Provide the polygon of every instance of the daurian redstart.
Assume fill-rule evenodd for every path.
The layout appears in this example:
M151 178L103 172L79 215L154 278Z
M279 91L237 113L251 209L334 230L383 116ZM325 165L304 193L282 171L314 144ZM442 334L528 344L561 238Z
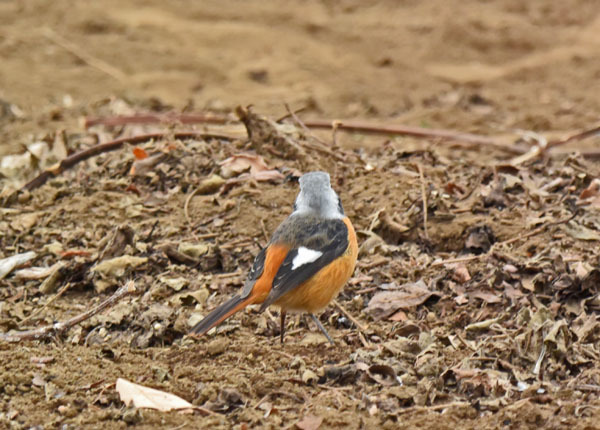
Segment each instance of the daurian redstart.
M266 247L259 252L240 292L219 306L191 329L190 334L202 335L233 314L251 304L261 304L260 312L272 304L281 307L281 341L283 342L285 316L287 311L301 311L309 313L317 325L331 343L332 339L314 313L323 309L336 297L353 272L356 264L358 250L356 234L351 222L345 214L339 197L331 187L329 174L322 172L309 172L299 178L300 191L295 201L291 215L279 225Z

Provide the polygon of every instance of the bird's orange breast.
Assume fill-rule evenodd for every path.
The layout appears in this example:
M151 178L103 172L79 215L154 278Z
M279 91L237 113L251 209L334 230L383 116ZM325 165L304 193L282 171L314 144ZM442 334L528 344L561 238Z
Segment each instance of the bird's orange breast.
M279 306L284 310L288 310L305 311L311 313L316 312L326 307L337 295L352 274L355 268L358 252L357 237L354 229L350 221L347 217L343 220L348 229L348 247L343 254L295 289L285 294L274 303Z

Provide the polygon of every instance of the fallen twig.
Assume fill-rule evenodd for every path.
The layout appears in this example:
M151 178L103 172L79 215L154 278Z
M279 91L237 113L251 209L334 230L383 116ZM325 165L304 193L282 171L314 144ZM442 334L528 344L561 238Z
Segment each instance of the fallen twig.
M582 131L568 137L564 139L551 141L547 143L547 147L551 148L571 143L581 141L586 139L600 134L600 126L596 126L587 130Z
M543 136L537 133L531 132L525 132L522 137L535 143L529 150L523 154L516 157L509 162L510 165L516 166L532 159L538 158L540 156L546 153L548 147L548 143L547 139Z
M145 114L124 115L109 117L86 117L84 120L84 127L87 128L97 125L102 125L110 127L132 124L178 123L185 124L194 124L203 123L216 124L237 123L237 120L208 113L194 114L172 113L160 114L149 113Z
M419 127L400 125L378 124L364 121L318 119L300 121L302 128L331 129L335 134L338 130L374 134L400 135L421 138L427 138L440 139L446 141L460 141L477 145L490 146L502 151L517 155L527 154L527 159L532 158L529 150L506 144L490 137L475 134L443 129L432 129ZM217 124L234 123L238 122L227 117L205 114L186 114L169 113L165 114L139 114L128 116L120 116L100 118L86 118L84 123L87 128L99 124L109 126L132 124L146 124L167 122L179 122L184 124L207 123ZM560 140L549 141L545 149L550 149L559 146L583 140L600 134L600 125ZM297 122L299 121L296 114L302 110L292 112L288 110L287 114L275 122L280 122L291 117ZM581 154L592 159L600 156L597 152L584 153Z
M192 234L197 241L198 239L193 230L193 223L189 215L189 209L188 211L190 201L199 190L201 188L197 187L187 196L187 197L184 204L184 215L189 226Z
M326 143L314 135L311 131L304 123L296 114L295 112L291 110L288 104L284 104L284 105L288 113L297 125L301 127L310 137L321 144L326 146Z
M491 146L509 153L518 155L523 154L526 150L505 144L489 137L473 134L441 129L432 129L400 125L394 125L380 124L362 121L354 121L319 119L303 120L302 122L306 128L341 130L373 134L400 135L424 138L440 139L446 141L460 141L477 145ZM182 114L170 113L168 114L140 114L136 115L101 118L90 118L85 120L86 127L97 124L110 125L118 125L140 123L144 124L177 121L188 124L197 123L211 123L222 124L228 122L236 122L223 117L217 117L201 114ZM287 116L298 117L290 112Z
M22 187L20 191L30 191L43 185L51 178L59 175L78 164L79 162L84 161L96 155L120 149L126 143L134 144L148 141L154 139L159 139L167 137L172 137L176 139L203 138L214 138L228 140L233 138L230 136L210 134L194 131L185 131L183 132L165 132L144 134L135 136L121 138L107 142L98 144L71 155L53 166L47 169L35 178Z
M366 327L364 326L356 319L336 300L333 301L334 306L338 308L339 311L343 314L356 326L359 339L365 348L369 348L371 346L365 334L366 332Z
M435 267L444 265L449 264L459 263L466 262L478 259L482 257L482 256L487 254L479 254L477 255L473 255L462 257L448 259L440 261L433 262L430 266L431 267Z
M582 131L563 139L548 142L544 137L536 133L529 133L524 137L532 138L537 143L525 153L511 160L509 163L515 166L548 153L550 149L567 144L581 141L600 134L600 126L597 126L590 129ZM600 153L597 151L582 151L581 154L584 158L595 159L599 157ZM554 151L554 153L563 153L561 152Z
M496 148L510 153L519 154L523 153L522 149L507 145L500 142L495 139L470 133L466 133L442 129L432 129L412 126L379 124L362 121L326 120L317 119L304 121L307 127L312 128L317 128L332 129L368 133L398 135L427 138L433 138L445 140L461 141L478 145L492 146Z
M23 326L27 322L40 313L60 297L71 287L71 283L66 283L57 293L40 308L33 312L28 316L19 322L19 326Z
M367 328L364 326L345 309L337 300L334 300L333 303L338 309L339 310L361 331L366 332Z
M302 128L306 133L310 137L320 145L313 145L306 142L301 142L302 145L308 148L332 157L339 161L345 161L344 157L337 154L330 149L329 149L328 145L312 133L311 131L297 115L291 110L287 104L285 104L286 109L296 124Z
M125 296L131 295L136 293L134 281L129 281L115 292L112 296L102 302L95 307L72 318L64 322L60 322L33 330L24 331L9 333L0 333L0 340L7 342L17 342L29 340L40 340L51 336L60 335L67 331L74 326L90 318L105 309L113 305Z

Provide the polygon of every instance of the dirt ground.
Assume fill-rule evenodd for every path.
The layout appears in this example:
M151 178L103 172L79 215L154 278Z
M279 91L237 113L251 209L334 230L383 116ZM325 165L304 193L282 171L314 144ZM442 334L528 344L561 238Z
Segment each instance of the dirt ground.
M515 151L470 143L338 132L333 147L331 131L309 133L293 120L277 125L256 118L250 142L240 124L190 126L175 123L83 127L81 119L147 112L210 112L233 119L236 106L254 105L253 112L274 120L286 114L285 102L304 119L356 119L477 133L512 145L522 136L557 138L597 125L600 103L600 5L596 0L550 1L393 1L211 2L111 0L100 2L0 1L0 241L0 260L33 250L36 257L0 279L0 424L7 428L438 428L442 429L599 428L600 410L600 270L600 202L597 159L572 151L594 149L600 141L597 136L515 163ZM358 233L360 248L358 267L339 297L320 317L337 342L331 347L309 319L289 317L285 344L279 344L278 310L247 309L199 340L184 337L190 326L241 286L254 257L292 207L299 172L327 170ZM125 406L114 386L118 378L172 393L201 408L194 412L162 412ZM165 135L96 155L26 191L13 192L61 159L100 142L159 131ZM137 292L64 332L39 341L6 339L4 335L68 320L105 301L129 280ZM194 129L198 135L186 139L175 133Z

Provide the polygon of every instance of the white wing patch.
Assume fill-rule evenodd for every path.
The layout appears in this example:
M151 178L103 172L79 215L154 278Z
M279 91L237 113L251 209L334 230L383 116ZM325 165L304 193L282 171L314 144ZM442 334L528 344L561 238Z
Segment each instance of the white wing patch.
M297 255L294 258L292 262L292 270L294 270L301 266L305 264L311 263L317 260L323 253L319 251L314 250L304 247L299 247Z

